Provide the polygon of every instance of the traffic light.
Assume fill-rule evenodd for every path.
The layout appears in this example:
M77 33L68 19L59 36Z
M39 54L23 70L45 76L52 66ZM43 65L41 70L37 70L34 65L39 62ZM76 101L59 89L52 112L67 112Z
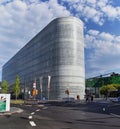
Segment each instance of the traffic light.
M35 93L36 91L36 96L38 94L38 90L36 89Z
M37 89L33 89L32 92L32 96L38 95L38 90Z

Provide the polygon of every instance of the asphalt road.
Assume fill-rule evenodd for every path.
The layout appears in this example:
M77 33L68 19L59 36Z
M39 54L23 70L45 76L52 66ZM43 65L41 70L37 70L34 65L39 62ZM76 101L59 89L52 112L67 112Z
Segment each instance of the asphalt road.
M10 115L0 116L0 129L47 129L120 129L120 105L116 104L98 103L86 103L88 104L83 103L81 104L64 104L60 105L52 104L41 106L43 105L18 105L18 107L23 109L24 111L21 113L17 113Z

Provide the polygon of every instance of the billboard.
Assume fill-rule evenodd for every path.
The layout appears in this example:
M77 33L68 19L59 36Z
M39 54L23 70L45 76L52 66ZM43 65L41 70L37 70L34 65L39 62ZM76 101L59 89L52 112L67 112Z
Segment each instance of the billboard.
M0 112L3 112L10 111L10 94L0 94Z

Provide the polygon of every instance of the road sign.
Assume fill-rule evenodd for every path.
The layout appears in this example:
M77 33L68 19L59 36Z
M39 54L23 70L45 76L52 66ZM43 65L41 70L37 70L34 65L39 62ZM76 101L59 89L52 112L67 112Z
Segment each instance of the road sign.
M10 111L10 94L0 94L0 112L3 112Z
M36 82L33 83L33 88L36 88Z

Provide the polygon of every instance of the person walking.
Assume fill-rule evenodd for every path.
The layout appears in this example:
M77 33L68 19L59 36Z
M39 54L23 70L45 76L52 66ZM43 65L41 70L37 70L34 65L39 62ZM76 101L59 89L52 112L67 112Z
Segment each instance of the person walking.
M91 102L93 102L93 95L91 94L90 98L91 96Z

